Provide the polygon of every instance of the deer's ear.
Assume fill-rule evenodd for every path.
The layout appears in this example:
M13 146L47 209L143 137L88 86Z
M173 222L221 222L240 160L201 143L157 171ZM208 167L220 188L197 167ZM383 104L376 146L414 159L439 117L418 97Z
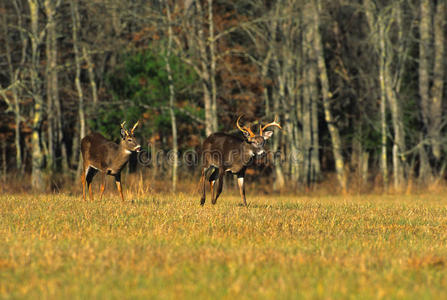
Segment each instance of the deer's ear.
M120 134L122 139L126 139L124 138L128 135L127 134L126 130L122 128Z
M268 140L273 134L273 131L264 131L262 137L263 135L264 140Z

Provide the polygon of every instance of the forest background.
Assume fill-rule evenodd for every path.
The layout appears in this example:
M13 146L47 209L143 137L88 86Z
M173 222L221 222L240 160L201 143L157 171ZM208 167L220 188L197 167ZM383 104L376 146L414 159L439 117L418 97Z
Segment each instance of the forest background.
M0 156L2 180L13 184L3 184L1 190L51 191L74 185L80 173L80 139L91 131L97 131L118 142L121 121L131 124L139 120L141 125L137 131L146 156L132 156L128 172L151 177L152 184L170 182L169 190L181 189L179 177L186 183L198 180L199 164L197 154L205 137L218 130L237 134L234 123L240 114L255 127L277 117L284 130L276 130L269 144L269 156L254 165L250 174L265 191L308 191L326 184L336 191L405 191L442 185L447 164L445 130L446 120L446 0L359 1L337 0L281 0L277 1L245 0L236 1L218 0L153 1L145 0L9 0L0 2Z

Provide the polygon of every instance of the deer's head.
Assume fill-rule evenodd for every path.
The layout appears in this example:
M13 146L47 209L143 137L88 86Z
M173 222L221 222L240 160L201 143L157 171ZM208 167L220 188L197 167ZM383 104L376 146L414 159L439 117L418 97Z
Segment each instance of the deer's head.
M245 138L245 141L249 146L255 155L261 155L266 152L264 149L265 141L269 139L273 135L273 131L265 131L266 128L273 126L277 127L282 129L279 123L278 124L275 117L274 121L263 126L260 124L259 130L258 134L253 133L250 126L243 126L243 127L239 124L240 118L241 120L242 115L238 117L236 124L239 130L243 133Z
M137 121L130 131L126 130L124 126L125 122L125 120L121 125L121 144L127 152L128 151L134 151L139 152L141 149L141 147L134 135L134 131L138 125L140 121Z

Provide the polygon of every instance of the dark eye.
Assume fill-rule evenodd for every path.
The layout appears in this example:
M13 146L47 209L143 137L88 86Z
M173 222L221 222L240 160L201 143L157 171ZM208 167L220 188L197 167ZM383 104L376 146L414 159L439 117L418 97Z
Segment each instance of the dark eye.
M126 140L129 142L130 142L133 140L131 139Z

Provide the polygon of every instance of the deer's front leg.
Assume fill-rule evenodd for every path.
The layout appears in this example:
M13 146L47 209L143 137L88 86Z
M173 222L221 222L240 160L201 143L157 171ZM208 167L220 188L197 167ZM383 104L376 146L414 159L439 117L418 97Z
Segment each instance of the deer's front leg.
M115 182L118 190L120 194L120 196L123 202L124 200L122 189L121 180L120 174L116 174L118 175L115 175Z
M247 206L246 198L245 193L245 186L244 181L245 173L245 169L243 170L237 174L237 177L238 183L241 199L242 200L244 205Z

